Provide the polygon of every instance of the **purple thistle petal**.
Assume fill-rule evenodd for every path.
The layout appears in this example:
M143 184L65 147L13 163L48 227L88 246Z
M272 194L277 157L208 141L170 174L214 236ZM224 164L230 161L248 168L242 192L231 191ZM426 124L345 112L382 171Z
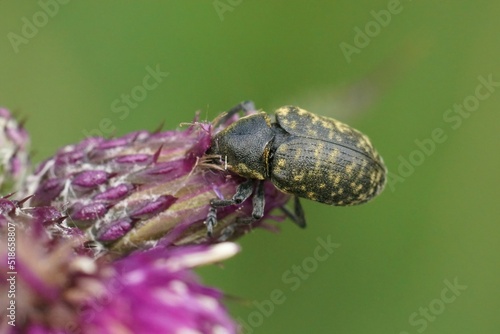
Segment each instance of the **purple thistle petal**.
M220 301L222 294L216 290L201 286L195 277L188 269L194 266L215 261L234 254L236 248L229 245L221 245L214 248L195 247L180 249L156 249L145 252L132 254L128 257L118 261L114 265L116 272L120 273L120 277L115 277L109 282L115 287L120 287L118 292L106 296L107 307L104 311L96 312L89 324L89 328L96 330L103 329L111 332L117 324L134 333L176 333L184 331L189 332L211 333L217 330L227 334L236 333L236 327L233 321L229 318ZM231 249L229 252L222 249ZM134 313L134 317L129 316Z
M76 238L67 239L42 228L38 219L29 220L34 212L19 208L23 216L1 217L12 220L16 225L17 244L16 265L16 326L8 333L65 333L74 332L102 334L107 333L196 333L236 333L236 324L230 318L221 302L223 294L215 289L202 286L190 268L221 261L237 253L239 247L230 243L223 243L212 247L204 246L159 248L144 252L136 252L117 261L95 260L83 254L79 255L71 249L79 244ZM7 240L0 237L0 257L5 258L7 254ZM0 283L0 293L6 296L10 284L3 279ZM0 270L7 273L7 261L1 261ZM8 304L8 299L0 299L0 306L3 310ZM6 229L0 225L0 235L5 235Z

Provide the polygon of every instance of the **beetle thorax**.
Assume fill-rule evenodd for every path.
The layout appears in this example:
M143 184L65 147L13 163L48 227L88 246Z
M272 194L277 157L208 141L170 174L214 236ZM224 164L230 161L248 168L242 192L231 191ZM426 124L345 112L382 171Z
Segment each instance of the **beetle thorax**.
M270 148L274 135L269 117L264 113L260 113L244 117L239 120L217 134L212 139L212 143L210 153L220 155L222 160L227 164L227 169L243 177L263 180L269 177L268 157Z

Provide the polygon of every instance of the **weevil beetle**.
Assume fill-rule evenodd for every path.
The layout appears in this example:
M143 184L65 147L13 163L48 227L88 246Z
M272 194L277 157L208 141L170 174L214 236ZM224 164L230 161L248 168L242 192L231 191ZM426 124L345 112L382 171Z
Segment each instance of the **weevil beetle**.
M347 206L365 203L381 192L384 188L386 169L382 159L367 136L355 129L334 119L316 115L295 106L285 106L276 110L274 122L265 112L254 113L241 118L213 136L210 149L207 153L219 156L228 170L248 179L238 187L235 195L230 199L212 199L206 222L208 232L210 236L216 223L216 208L240 203L247 199L254 193L252 217L238 220L244 223L250 223L263 217L264 207L263 180L269 180L281 191L294 195L295 209L294 213L283 207L284 212L301 227L305 226L305 219L298 197L336 206ZM247 101L230 110L222 119L219 124L240 111L254 111L253 102Z

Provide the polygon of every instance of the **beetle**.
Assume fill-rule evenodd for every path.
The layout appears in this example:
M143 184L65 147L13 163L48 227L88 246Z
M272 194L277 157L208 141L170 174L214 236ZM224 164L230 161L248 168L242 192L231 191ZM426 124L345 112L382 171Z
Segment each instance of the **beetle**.
M301 227L305 227L306 221L299 201L299 197L335 206L350 206L367 202L383 190L386 177L386 168L382 158L375 149L368 137L352 127L334 119L316 115L296 106L283 106L275 111L274 121L264 112L253 113L241 118L213 136L208 154L219 156L226 169L247 179L238 187L234 196L230 199L212 199L206 221L208 235L210 237L217 222L217 208L242 203L254 193L252 217L238 219L238 223L251 223L260 219L264 213L264 203L263 180L270 180L278 190L294 195L294 213L283 207L285 214ZM252 101L245 101L230 110L216 124L221 124L227 121L235 114L241 111L251 112L255 110Z

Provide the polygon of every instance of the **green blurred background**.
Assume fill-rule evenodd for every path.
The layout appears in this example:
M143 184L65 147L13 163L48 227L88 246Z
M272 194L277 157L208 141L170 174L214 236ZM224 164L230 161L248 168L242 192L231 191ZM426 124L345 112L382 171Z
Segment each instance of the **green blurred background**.
M478 77L500 81L500 2L490 1L403 1L398 5L390 1L193 1L75 1L45 8L53 17L40 14L48 1L0 1L0 104L27 118L37 162L53 153L59 146L82 140L86 131L96 130L104 119L106 135L121 134L140 129L155 129L165 119L167 129L191 120L196 110L202 110L202 119L210 119L243 99L253 99L258 107L270 111L284 104L295 104L316 113L341 119L368 134L385 160L393 178L382 195L373 202L359 207L335 208L304 200L309 226L303 231L287 221L278 235L258 230L241 240L243 253L220 266L200 269L204 281L238 298L226 301L234 317L247 322L246 333L500 333L499 198L499 118L500 94L498 85L490 87L490 95L474 106ZM126 114L114 112L112 104L141 84L148 67L170 73ZM314 258L319 237L340 245L322 261ZM434 130L441 129L445 138L426 156L415 141L426 143L426 151L431 150L430 139ZM465 101L473 111L464 117L447 110ZM359 47L347 58L340 46ZM271 304L271 294L282 293L279 303ZM356 36L366 28L372 37ZM402 160L413 161L413 167L403 167ZM33 21L39 25L38 31L28 28ZM455 281L459 290L446 288Z

